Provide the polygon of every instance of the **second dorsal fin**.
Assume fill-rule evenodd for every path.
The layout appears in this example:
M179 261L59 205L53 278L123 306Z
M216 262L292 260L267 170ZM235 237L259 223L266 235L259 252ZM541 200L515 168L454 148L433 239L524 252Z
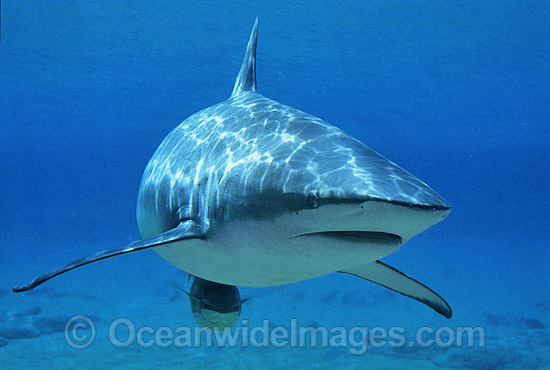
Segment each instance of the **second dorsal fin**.
M242 65L236 80L231 96L234 97L246 91L256 91L256 52L258 29L258 18L256 18L250 37Z

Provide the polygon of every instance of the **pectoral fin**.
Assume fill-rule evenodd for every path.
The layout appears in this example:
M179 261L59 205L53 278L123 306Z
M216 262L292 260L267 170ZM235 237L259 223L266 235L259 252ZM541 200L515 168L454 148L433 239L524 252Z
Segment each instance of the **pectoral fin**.
M416 300L425 304L447 318L451 318L452 314L452 309L444 299L432 290L423 284L408 276L396 269L378 260L372 263L348 269L340 272L357 276L383 286L389 289Z
M163 245L182 240L196 238L205 238L205 233L202 227L194 221L190 220L181 223L176 227L153 237L133 242L123 246L113 248L98 252L83 258L76 260L36 278L28 284L13 287L13 292L22 292L31 290L45 282L59 275L79 267L95 262L109 258L125 254L139 251Z

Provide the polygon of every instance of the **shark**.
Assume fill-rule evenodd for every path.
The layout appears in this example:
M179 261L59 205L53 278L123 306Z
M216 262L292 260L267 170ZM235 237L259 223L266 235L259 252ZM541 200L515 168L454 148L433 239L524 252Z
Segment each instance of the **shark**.
M166 261L193 276L202 283L224 284L230 286L265 287L292 283L336 272L347 273L375 283L423 303L449 319L452 315L451 307L441 296L423 284L380 260L396 251L411 238L446 218L452 209L449 203L422 181L342 130L312 115L262 96L257 90L256 73L258 22L256 18L248 43L244 59L229 99L191 115L165 137L145 168L137 200L137 223L143 239L81 258L37 277L28 284L15 286L13 292L29 291L56 276L97 261L151 248Z

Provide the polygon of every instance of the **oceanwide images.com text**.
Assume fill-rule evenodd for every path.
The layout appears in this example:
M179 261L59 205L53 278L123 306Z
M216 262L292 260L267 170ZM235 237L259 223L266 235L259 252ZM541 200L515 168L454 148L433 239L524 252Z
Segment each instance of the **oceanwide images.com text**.
M172 347L181 348L220 347L268 347L281 348L285 347L296 348L347 348L352 355L363 355L371 348L381 348L387 346L394 348L413 347L428 348L436 346L442 348L485 347L485 329L481 327L454 327L445 326L437 328L421 327L410 337L405 328L397 326L386 328L380 326L370 327L346 327L300 326L298 319L290 319L289 327L272 325L269 320L263 320L261 326L249 326L249 321L244 318L238 326L231 330L221 331L213 331L197 327L182 326L174 328L166 326L157 327L145 326L138 327L129 318L116 318L109 326L107 335L112 345L119 348L127 348L133 346L148 348L155 346L162 348ZM88 316L78 315L68 320L65 327L65 339L70 346L76 349L84 349L92 346L97 336L97 330L93 321Z

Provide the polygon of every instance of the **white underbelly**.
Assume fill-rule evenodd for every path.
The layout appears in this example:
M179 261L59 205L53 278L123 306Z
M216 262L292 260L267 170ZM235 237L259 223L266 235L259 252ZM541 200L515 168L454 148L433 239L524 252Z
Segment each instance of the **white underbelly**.
M281 230L278 222L264 221L237 221L228 223L206 240L194 239L174 243L170 245L155 248L156 252L168 262L182 270L205 279L231 285L257 287L280 285L300 281L338 271L349 267L374 261L396 251L400 245L368 243L317 236L290 237L287 231Z

